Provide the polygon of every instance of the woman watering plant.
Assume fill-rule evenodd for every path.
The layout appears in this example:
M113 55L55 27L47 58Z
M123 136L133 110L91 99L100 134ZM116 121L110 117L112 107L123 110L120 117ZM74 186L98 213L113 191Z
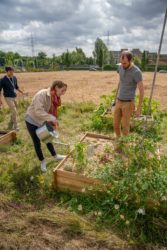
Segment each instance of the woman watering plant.
M46 166L46 161L45 161L41 147L41 143L36 133L36 130L40 127L46 122L48 122L53 128L57 129L58 127L58 123L57 119L58 113L58 108L61 104L61 96L64 95L67 89L67 84L61 81L54 81L51 86L51 87L47 89L43 89L36 93L33 99L31 104L28 108L26 113L25 120L28 131L33 141L34 146L37 156L41 163L41 171L45 172L47 171ZM56 152L52 143L50 142L49 141L46 145L51 154L56 160L60 160L64 159L65 156L56 154Z

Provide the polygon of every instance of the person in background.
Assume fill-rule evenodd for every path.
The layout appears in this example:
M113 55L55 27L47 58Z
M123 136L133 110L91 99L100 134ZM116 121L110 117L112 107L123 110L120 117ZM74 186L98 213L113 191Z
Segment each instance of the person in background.
M116 104L114 114L114 130L116 134L117 137L120 137L122 131L123 136L127 136L129 134L130 126L130 119L134 111L136 116L140 116L141 115L141 111L142 103L144 95L144 90L143 83L142 74L139 68L133 64L132 59L133 61L133 56L131 52L129 51L123 51L121 55L121 64L119 68L119 74L120 80L119 87ZM138 86L139 92L139 102L136 111L135 110L135 103L134 105L135 97L135 93ZM122 125L122 129L121 131L121 127Z
M52 83L51 87L47 89L43 89L36 93L32 100L32 104L28 107L25 118L27 129L32 139L34 146L36 154L40 162L41 170L43 172L47 172L46 163L41 147L41 143L36 133L36 129L43 125L46 122L50 123L54 128L58 128L58 119L57 121L58 113L58 108L61 104L61 96L64 95L67 89L67 84L61 81L56 80ZM65 158L65 156L57 154L52 143L47 143L47 147L52 156L57 160L61 160Z
M6 74L0 81L0 108L2 105L1 92L3 88L3 94L7 104L9 106L11 113L11 119L8 125L8 129L14 129L17 131L19 131L19 129L17 117L16 97L17 95L16 90L24 95L23 91L19 88L16 76L14 76L14 71L13 67L9 66L6 66L5 68Z

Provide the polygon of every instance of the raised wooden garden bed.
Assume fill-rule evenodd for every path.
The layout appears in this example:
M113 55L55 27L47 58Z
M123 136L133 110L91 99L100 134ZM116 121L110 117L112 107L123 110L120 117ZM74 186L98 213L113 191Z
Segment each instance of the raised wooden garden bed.
M0 131L0 144L6 144L11 142L15 140L16 138L16 132L14 131Z
M95 178L91 177L85 175L84 171L78 172L74 170L66 170L65 166L68 165L71 160L73 155L74 150L73 148L69 154L68 154L64 160L60 162L58 166L53 170L54 178L54 184L56 188L63 190L67 189L71 191L84 192L82 191L86 188L88 190L92 188L90 187L97 187L97 188L103 185L102 181L99 180ZM100 142L101 139L104 142L109 143L112 145L112 142L114 139L108 136L97 134L87 132L82 138L79 143L85 143L86 139L88 141L87 142L92 139L97 142ZM99 165L95 163L96 167Z

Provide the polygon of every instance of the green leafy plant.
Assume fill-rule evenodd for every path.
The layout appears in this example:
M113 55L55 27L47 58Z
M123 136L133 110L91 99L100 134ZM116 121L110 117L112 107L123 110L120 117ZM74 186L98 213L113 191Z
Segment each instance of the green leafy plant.
M130 136L122 138L118 142L121 152L120 154L115 154L113 161L103 165L103 168L98 168L92 172L90 176L102 180L106 188L106 193L98 194L96 190L92 190L93 197L89 197L84 194L74 199L70 200L70 207L77 211L79 204L82 209L82 213L96 214L97 223L104 222L109 226L112 224L117 225L117 227L127 235L127 231L130 239L135 240L136 238L142 242L148 242L150 241L155 243L159 242L163 245L167 245L167 232L166 219L167 215L166 211L167 207L167 193L166 189L167 185L167 172L166 168L167 164L167 157L160 154L157 150L158 144L149 138L142 137L137 134L131 134Z
M91 119L91 128L92 130L103 131L113 131L113 117L111 116L112 117L103 116L104 111L107 109L111 108L111 104L114 102L115 96L115 90L114 92L113 90L112 95L107 96L105 95L101 96L101 98L103 101L97 108L94 112Z
M160 112L160 106L159 102L158 102L154 100L152 100L151 105L150 111L150 115L155 115ZM149 102L149 97L145 96L142 103L142 115L147 115ZM139 96L137 96L136 99L135 103L136 101L136 105L137 104L139 100Z
M143 133L145 136L146 137L152 139L155 141L157 141L161 140L162 135L162 131L161 126L163 122L163 120L166 115L164 111L160 110L160 106L158 102L154 100L152 100L150 111L150 115L151 119L149 117L146 125L146 119L141 120L137 120L137 119L133 121L134 123L131 129L132 132L137 132L137 133L142 135ZM143 103L142 106L142 115L147 115L148 109L149 99L148 97L144 97ZM138 98L137 96L136 103L138 103Z
M76 167L78 172L80 172L84 167L85 165L86 167L87 161L85 149L86 149L86 144L82 143L78 143L74 146L73 157L73 158L75 166Z

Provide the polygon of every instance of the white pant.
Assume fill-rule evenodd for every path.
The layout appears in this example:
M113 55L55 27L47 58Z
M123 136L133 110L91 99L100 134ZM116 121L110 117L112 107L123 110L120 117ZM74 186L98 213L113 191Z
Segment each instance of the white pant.
M14 129L18 128L17 115L16 103L15 98L9 97L5 97L6 102L10 109L11 113L11 119L10 123L12 124Z

